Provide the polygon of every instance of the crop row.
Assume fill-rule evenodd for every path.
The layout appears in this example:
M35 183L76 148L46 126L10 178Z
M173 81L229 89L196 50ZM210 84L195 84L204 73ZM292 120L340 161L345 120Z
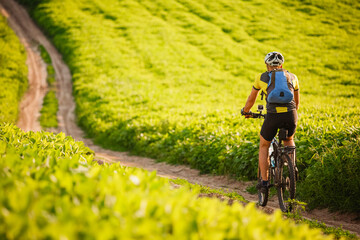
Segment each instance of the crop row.
M45 63L47 67L46 66L47 74L47 81L49 89L44 98L42 108L40 112L41 113L40 120L40 125L44 128L54 128L58 127L57 115L58 107L58 101L56 95L55 75L55 71L50 56L46 50L41 44L39 47L41 57Z
M283 219L280 210L271 216L260 212L251 203L246 207L236 202L231 206L216 199L198 198L196 190L191 191L186 187L173 190L167 179L156 177L155 172L149 172L139 169L123 167L118 164L100 165L93 161L93 153L80 142L75 142L71 137L65 137L63 133L56 135L44 132L26 133L9 124L0 126L0 191L0 238L5 239L77 239L81 238L92 239L132 239L136 238L157 239L243 239L300 239L332 239L323 235L317 230L311 230L305 225L296 225L292 222Z
M27 68L25 64L26 60L26 54L23 46L13 31L8 25L5 17L0 14L0 64L1 68L0 75L0 122L11 122L15 123L18 117L18 104L20 101L21 97L27 88Z
M174 163L186 163L204 173L229 174L241 179L252 179L256 178L258 137L261 122L242 119L239 113L250 91L255 74L264 71L263 55L272 50L278 50L285 55L285 68L295 73L299 77L302 100L299 113L298 131L296 136L298 165L301 175L298 196L313 205L349 211L359 211L358 175L352 173L360 171L359 150L360 83L359 78L359 40L359 7L337 1L325 4L321 1L285 1L235 1L225 0L213 1L171 0L167 1L133 0L116 1L110 0L70 1L38 1L31 3L24 1L30 7L32 16L46 32L63 55L72 72L78 122L97 142L109 147L129 150L135 153ZM341 193L335 186L343 186Z

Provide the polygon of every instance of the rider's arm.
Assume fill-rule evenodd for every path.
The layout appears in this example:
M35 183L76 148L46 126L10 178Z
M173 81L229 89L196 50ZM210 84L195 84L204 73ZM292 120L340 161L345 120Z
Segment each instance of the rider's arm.
M300 109L299 108L300 100L300 90L296 90L298 91L294 91L294 98L296 105L296 110Z
M297 77L294 73L293 75L294 77L293 81L294 85L294 98L296 105L296 110L300 109L299 108L300 100L300 93L299 82Z
M252 90L249 96L245 105L244 110L245 112L249 112L252 107L254 104L256 100L259 90L254 88L252 88Z

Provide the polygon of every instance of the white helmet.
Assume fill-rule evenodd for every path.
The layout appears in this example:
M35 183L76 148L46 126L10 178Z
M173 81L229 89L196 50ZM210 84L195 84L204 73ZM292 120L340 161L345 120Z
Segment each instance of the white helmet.
M271 66L281 66L284 62L285 61L283 55L281 53L277 52L271 52L266 55L264 60L266 64L270 65Z

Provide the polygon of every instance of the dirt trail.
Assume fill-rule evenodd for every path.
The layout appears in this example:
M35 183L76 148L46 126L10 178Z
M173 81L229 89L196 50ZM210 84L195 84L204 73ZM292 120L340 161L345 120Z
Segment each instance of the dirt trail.
M257 201L257 196L249 194L245 189L252 183L246 182L239 182L224 176L200 175L198 171L182 165L170 165L163 162L159 163L152 159L134 156L130 156L125 152L118 152L107 150L93 144L91 140L85 138L82 130L77 126L74 112L75 108L75 104L72 94L72 87L71 74L69 69L62 59L60 54L34 23L28 15L26 11L13 0L0 0L0 7L2 14L8 18L9 25L11 26L19 37L26 48L28 53L29 79L30 88L22 103L28 107L21 107L21 117L19 121L18 126L25 130L39 131L40 127L36 121L41 104L44 90L44 81L46 74L44 64L39 62L39 54L35 51L37 43L43 45L50 55L55 70L57 89L57 95L59 102L59 110L58 114L59 128L54 132L63 132L67 135L71 135L75 139L79 141L84 141L86 145L96 152L96 159L100 161L111 162L120 162L122 165L141 168L150 171L156 170L159 176L171 178L180 178L185 179L192 183L196 183L218 189L221 188L225 190L234 191L240 194L250 201ZM341 226L345 229L360 235L360 219L355 220L356 215L350 214L347 215L335 213L330 213L326 210L317 210L303 214L305 217L318 220L334 226ZM263 209L266 212L273 212L278 206L277 200L274 198L269 201L269 206ZM34 91L31 89L41 89Z
M47 88L46 77L46 67L37 51L37 44L33 42L26 31L22 31L23 28L28 28L27 23L22 21L22 20L11 16L15 16L22 15L17 13L9 15L9 13L5 9L1 7L1 14L5 16L8 20L9 26L15 31L19 38L21 42L24 46L27 54L28 75L29 87L27 92L26 92L20 105L20 113L17 125L25 131L29 131L31 130L38 131L42 129L38 120L40 111L42 104L43 99L46 93ZM20 9L13 9L18 11Z

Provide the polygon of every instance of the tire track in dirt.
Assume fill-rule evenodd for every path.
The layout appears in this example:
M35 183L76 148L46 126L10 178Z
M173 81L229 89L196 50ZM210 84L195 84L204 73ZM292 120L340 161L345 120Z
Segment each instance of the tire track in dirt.
M20 19L10 16L8 12L0 5L1 9L1 14L7 18L9 26L14 30L19 38L21 43L24 45L27 57L26 63L28 67L28 82L29 84L28 89L24 96L20 105L20 112L18 121L17 125L25 131L29 131L31 130L38 131L42 129L38 120L40 109L41 111L42 102L47 90L46 75L46 67L41 58L38 52L37 48L37 44L35 44L27 34L27 33L21 30L23 28L27 28L26 23L23 23Z
M75 108L74 99L72 95L72 85L71 74L69 69L62 59L62 57L56 49L33 22L25 10L13 0L0 0L1 11L8 19L9 24L14 30L22 41L25 47L28 45L33 52L28 53L29 79L29 83L31 86L28 91L29 97L23 99L25 105L31 105L28 110L21 108L22 123L19 119L18 126L25 130L29 130L38 131L40 127L35 124L38 114L40 108L32 106L34 105L38 106L40 100L36 98L42 95L31 90L32 88L39 89L44 89L44 80L31 80L31 78L46 78L46 72L44 77L44 67L38 61L39 54L33 50L37 44L43 45L50 55L55 72L55 76L57 89L57 97L59 102L58 121L60 127L53 132L63 132L77 140L83 142L96 153L95 158L99 161L112 163L119 162L125 166L141 168L150 171L156 171L159 176L171 178L180 178L185 179L191 183L195 183L217 189L222 189L226 191L234 191L240 194L248 201L257 202L257 195L251 195L245 189L252 184L249 182L240 182L225 176L200 175L198 170L192 169L187 166L179 165L172 165L162 162L157 162L152 159L142 157L132 156L125 152L118 152L104 149L96 145L89 139L84 138L84 132L76 125ZM332 226L341 226L345 229L360 235L360 220L355 220L356 214L348 214L330 213L326 210L316 210L311 212L306 212L304 216L311 219L316 219ZM279 207L275 196L269 200L268 207L262 208L265 212L271 213Z

